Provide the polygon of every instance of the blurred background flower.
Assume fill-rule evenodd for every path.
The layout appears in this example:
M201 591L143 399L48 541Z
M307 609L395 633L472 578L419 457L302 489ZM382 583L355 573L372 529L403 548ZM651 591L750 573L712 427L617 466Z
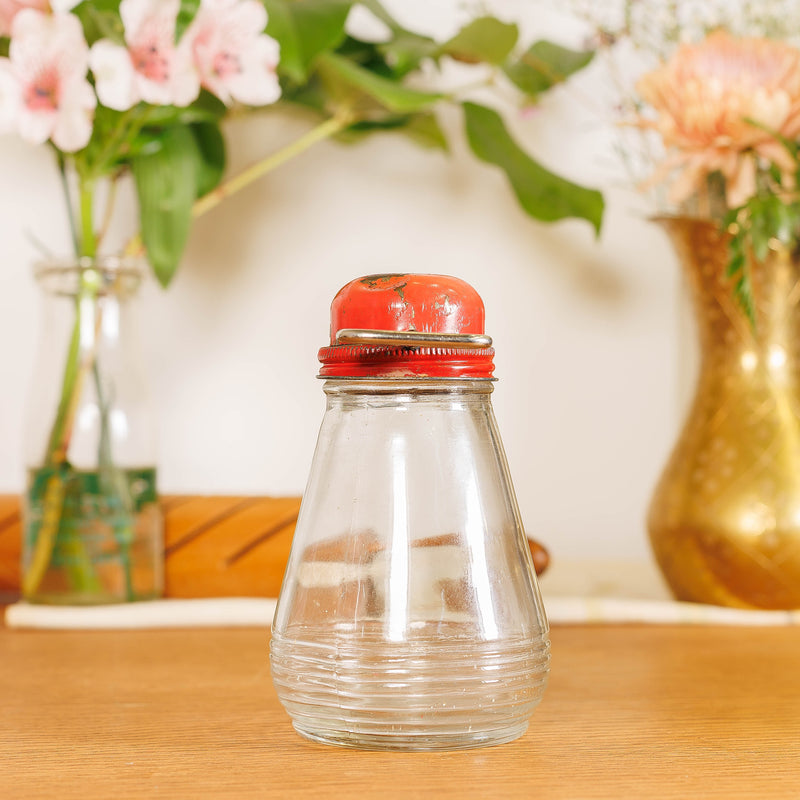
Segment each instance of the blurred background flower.
M643 114L638 121L642 127L652 127L660 136L669 155L650 182L666 178L672 169L677 172L671 186L670 200L677 205L706 190L708 178L716 171L724 178L727 204L732 208L741 205L757 193L757 171L771 165L779 167L783 184L792 187L797 164L787 143L796 140L800 134L800 51L782 42L761 38L737 38L719 29L699 43L682 45L667 63L643 76L637 85L641 96L655 111L655 118Z

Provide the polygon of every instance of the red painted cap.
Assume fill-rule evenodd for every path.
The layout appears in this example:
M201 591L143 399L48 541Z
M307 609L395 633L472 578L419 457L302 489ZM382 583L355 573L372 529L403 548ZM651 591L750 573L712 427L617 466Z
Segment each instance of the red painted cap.
M392 377L492 378L494 353L489 337L484 335L484 304L475 289L464 281L451 276L419 274L386 274L368 276L351 281L338 292L331 305L331 343L319 351L322 377Z

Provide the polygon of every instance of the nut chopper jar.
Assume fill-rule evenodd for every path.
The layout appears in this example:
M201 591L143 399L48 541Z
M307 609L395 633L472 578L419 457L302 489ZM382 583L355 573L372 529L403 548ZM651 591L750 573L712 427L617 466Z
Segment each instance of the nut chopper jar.
M522 735L544 690L549 664L548 627L491 402L494 351L484 331L484 304L475 290L462 280L444 275L392 274L370 276L351 281L336 295L331 307L331 343L319 351L327 404L274 620L271 644L272 676L278 695L299 734L319 742L365 749L446 750L504 743Z

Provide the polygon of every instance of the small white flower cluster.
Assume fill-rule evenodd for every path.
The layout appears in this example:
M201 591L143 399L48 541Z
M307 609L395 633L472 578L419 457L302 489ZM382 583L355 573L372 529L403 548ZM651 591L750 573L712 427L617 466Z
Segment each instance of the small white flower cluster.
M662 137L654 130L631 125L631 121L653 112L644 101L637 87L640 78L671 58L682 45L700 43L716 31L723 30L736 37L783 41L790 45L800 46L800 0L538 0L546 5L571 14L586 24L586 47L599 50L596 63L608 75L606 105L616 129L615 153L633 185L650 187L655 194L656 207L669 207L663 183L652 184L653 165L661 164L668 155Z
M796 44L800 43L800 3L796 0L568 0L567 7L599 33L612 39L627 38L637 47L662 59L667 59L677 46L683 43L700 41L714 30L723 29L735 36L761 37L785 40ZM556 0L559 7L565 8L561 0Z
M185 107L198 98L202 86L228 105L234 101L256 106L271 104L280 97L280 88L276 74L279 52L278 43L264 33L268 15L258 0L203 0L196 15L176 45L175 36L180 0L122 0L119 9L124 31L124 45L103 39L88 47L79 18L69 11L78 4L73 0L0 0L0 34L10 33L9 57L0 59L0 132L13 131L35 144L49 140L63 152L75 152L89 143L97 101L108 108L123 112L141 102ZM94 88L88 79L89 69L94 77Z

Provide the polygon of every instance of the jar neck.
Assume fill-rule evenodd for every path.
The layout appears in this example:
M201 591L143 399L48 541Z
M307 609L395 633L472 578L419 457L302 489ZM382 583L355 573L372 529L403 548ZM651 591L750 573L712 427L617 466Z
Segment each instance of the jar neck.
M82 257L78 258L48 260L37 263L34 267L34 274L42 290L49 296L77 299L88 296L97 298L108 297L124 300L135 295L140 285L144 272L144 262L140 259L130 259L115 257L104 257L92 258Z
M449 394L483 396L488 397L493 391L493 379L462 379L416 378L382 379L370 378L338 378L334 379L326 379L323 385L323 390L328 397L362 395L436 395Z

